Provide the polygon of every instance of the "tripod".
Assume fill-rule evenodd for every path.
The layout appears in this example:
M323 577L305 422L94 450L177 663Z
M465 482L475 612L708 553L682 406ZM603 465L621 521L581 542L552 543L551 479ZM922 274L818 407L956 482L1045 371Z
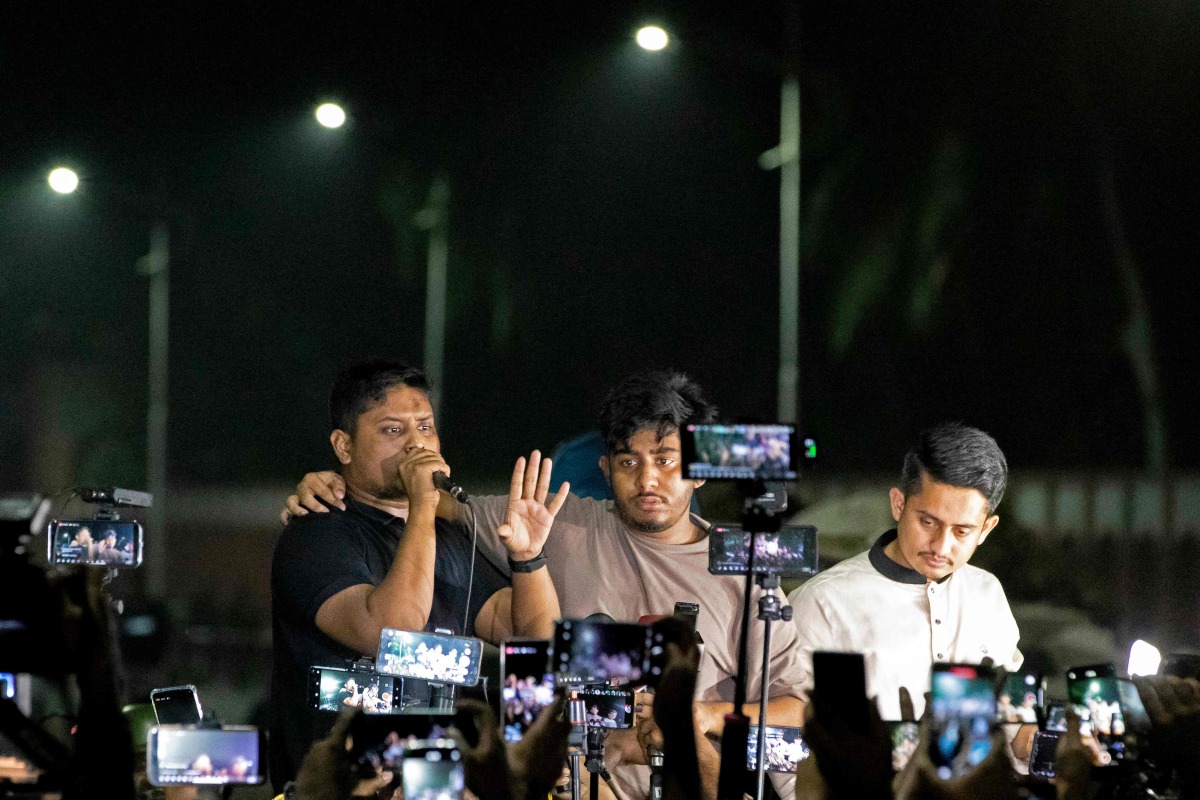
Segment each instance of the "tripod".
M757 573L754 577L763 593L758 600L758 619L764 622L763 645L763 657L761 669L759 726L757 730L756 751L756 800L761 800L765 788L766 740L766 712L769 696L769 679L771 648L771 623L777 621L792 621L792 606L784 605L775 591L780 585L779 575L766 573ZM751 559L755 549L751 546Z

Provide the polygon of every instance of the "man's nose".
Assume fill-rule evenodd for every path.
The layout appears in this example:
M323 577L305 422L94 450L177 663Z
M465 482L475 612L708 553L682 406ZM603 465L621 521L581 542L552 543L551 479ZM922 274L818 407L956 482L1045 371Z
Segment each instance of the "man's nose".
M640 469L638 476L638 482L639 488L644 490L653 488L657 486L659 482L658 469L652 464L644 464Z
M936 536L932 544L932 548L937 555L948 556L952 550L954 539L952 532L948 529L942 529Z

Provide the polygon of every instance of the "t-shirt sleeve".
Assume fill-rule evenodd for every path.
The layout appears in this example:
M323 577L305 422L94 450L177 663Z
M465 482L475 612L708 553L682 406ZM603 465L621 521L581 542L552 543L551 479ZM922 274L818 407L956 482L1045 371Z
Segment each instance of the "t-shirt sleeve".
M305 623L314 624L317 613L324 602L339 592L356 585L374 583L366 562L362 543L337 511L326 514L306 516L296 520L284 530L276 547L272 564L272 591L277 613L287 615Z
M819 596L811 584L805 583L788 597L793 609L793 619L792 626L795 638L793 649L796 655L799 696L807 700L813 684L812 653L818 650L835 650L844 649L836 645L833 629L828 615L819 600Z
M508 495L497 495L495 496L474 496L469 499L470 510L463 504L459 504L457 521L470 535L472 520L470 511L474 510L478 534L477 546L504 574L508 575L507 558L507 551L500 539L498 533L499 527L506 522L508 507Z

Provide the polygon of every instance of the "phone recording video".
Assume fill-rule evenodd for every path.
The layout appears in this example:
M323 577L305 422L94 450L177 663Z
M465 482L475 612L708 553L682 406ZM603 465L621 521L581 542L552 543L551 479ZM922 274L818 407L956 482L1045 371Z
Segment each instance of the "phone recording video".
M892 748L892 767L895 772L901 772L906 766L919 745L920 729L918 722L906 721L888 721Z
M501 650L501 673L503 680L501 692L502 720L505 742L520 741L544 708L553 703L555 683L549 664L550 641L546 640L510 640L503 643Z
M414 632L383 628L376 664L378 673L435 682L462 685L474 685L478 682L482 644L479 639L438 634Z
M216 729L169 725L153 726L149 731L147 745L147 774L149 782L156 786L169 786L185 784L260 784L266 776L261 769L261 755L265 753L265 737L256 727L228 726Z
M1046 704L1045 713L1045 721L1043 726L1043 730L1057 732L1064 732L1067 730L1066 715L1066 709L1064 704L1060 702L1052 702Z
M161 725L195 725L202 721L203 714L196 687L192 684L172 687L158 688L151 691L150 698L157 722Z
M552 651L552 662L555 672L561 677L560 682L616 683L635 683L643 679L647 672L648 653L652 635L649 627L637 624L564 619L557 624Z
M1042 730L1034 734L1028 765L1029 774L1048 779L1056 777L1056 759L1058 743L1064 731L1052 730Z
M49 526L48 540L48 559L51 564L117 567L137 567L142 563L143 527L135 521L87 519L76 520L52 521Z
M310 706L315 709L335 712L347 707L361 708L366 714L385 714L398 713L402 705L402 681L390 676L382 676L375 673L331 667L312 667L309 674Z
M997 701L997 720L1003 723L1037 723L1042 706L1044 693L1044 680L1041 675L1031 672L1014 672L1007 675Z
M794 773L798 763L808 757L809 751L802 737L802 729L798 727L767 726L765 734L765 770L769 772ZM758 725L750 725L747 746L747 770L756 771L758 767L757 762Z
M1073 668L1067 671L1068 698L1075 711L1081 718L1081 736L1092 738L1096 745L1096 766L1107 766L1126 757L1126 723L1114 667L1110 663Z
M996 716L996 704L994 696L994 673L990 667L979 665L934 663L931 677L931 717L929 755L940 777L945 780L967 774L987 756L991 748L991 725Z
M817 574L817 532L815 527L806 525L788 525L775 532L753 534L755 572L790 577L801 577ZM735 526L715 525L709 531L709 572L718 575L745 575L749 569L752 534Z
M633 727L634 713L634 691L626 689L600 686L591 686L573 690L570 695L572 712L571 717L572 724L581 724L591 727L618 729L627 729Z
M436 739L412 743L406 750L401 770L403 794L406 800L457 800L463 797L465 780L461 753L451 740Z
M454 713L433 714L421 713L417 714L395 714L383 716L358 715L352 720L348 737L350 742L350 758L363 778L375 778L385 771L396 773L401 771L406 750L425 740L448 738L455 721Z
M797 478L799 449L797 445L795 426L788 424L690 424L681 429L682 455L686 477L693 480L748 480L791 481Z

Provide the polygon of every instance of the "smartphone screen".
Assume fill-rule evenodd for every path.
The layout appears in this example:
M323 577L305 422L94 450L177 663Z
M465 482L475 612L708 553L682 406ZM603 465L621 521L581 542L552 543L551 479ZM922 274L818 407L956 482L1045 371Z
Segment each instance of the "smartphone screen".
M1045 722L1043 729L1047 731L1064 732L1067 730L1065 705L1060 702L1047 703L1046 709Z
M853 731L866 733L869 727L869 717L866 692L864 659L862 654L824 651L814 651L813 656L813 673L814 683L812 700L816 714L826 726L836 725L839 720Z
M16 681L14 673L0 672L0 696L9 699L15 699L16 689Z
M478 683L482 645L479 639L383 628L376 664L378 673L439 683L462 685L474 685Z
M931 678L931 718L929 752L931 760L943 780L967 774L987 756L991 747L991 725L996 716L992 668L980 665L934 663Z
M202 721L202 711L196 687L192 685L154 689L151 693L151 703L159 725L196 725Z
M1067 673L1068 698L1076 712L1087 725L1081 725L1081 735L1093 737L1099 751L1099 766L1105 766L1126 757L1126 723L1120 702L1120 694L1114 668L1109 664L1071 668Z
M1043 703L1044 681L1041 675L1031 672L1014 672L1007 675L997 701L997 721L1004 723L1024 723L1037 724Z
M402 680L389 676L382 676L375 673L331 667L311 667L310 672L310 707L320 710L335 712L347 707L361 708L366 714L385 714L398 713L402 704Z
M641 680L647 669L648 650L651 642L651 631L649 627L634 623L613 623L565 619L557 623L552 651L552 661L556 674L563 676L561 682L635 683Z
M804 525L788 525L775 532L753 534L754 552L754 568L756 572L791 577L814 575L817 571L817 532L815 527ZM749 558L752 535L739 527L720 525L711 527L709 534L709 570L711 574L728 575L745 575L749 567Z
M1055 777L1055 769L1057 746L1063 732L1047 730L1035 732L1028 768L1030 774L1047 779Z
M798 727L767 726L765 734L765 771L772 772L794 773L798 763L808 757L809 751L802 737L802 729ZM757 748L759 729L757 725L750 725L747 746L747 770L757 771Z
M407 749L425 740L448 738L455 719L454 713L436 714L421 713L417 714L398 714L373 716L359 715L352 720L349 733L350 758L364 778L378 777L384 771L399 772L402 768L402 760Z
M596 686L577 689L571 692L572 723L594 727L616 729L628 729L633 726L634 714L634 694L632 690L613 687Z
M184 726L166 725L151 727L148 737L147 758L147 774L149 782L156 786L220 784L260 784L266 778L261 767L261 757L265 752L263 735L257 728L236 726L213 729Z
M899 772L905 768L919 745L920 727L918 723L905 721L888 721L892 748L892 767L894 771Z
M501 673L503 681L501 690L502 720L505 742L519 742L544 708L553 702L555 683L549 664L550 641L546 640L510 640L503 643L501 651Z
M682 457L686 478L693 480L751 480L790 481L796 479L799 450L797 446L795 426L788 424L689 424L681 431Z
M136 567L142 563L143 527L135 521L115 520L67 520L52 522L49 527L48 546L48 560L54 564L118 567Z
M416 743L405 752L401 773L404 796L412 800L457 800L463 796L465 781L461 753L450 740L435 740Z

